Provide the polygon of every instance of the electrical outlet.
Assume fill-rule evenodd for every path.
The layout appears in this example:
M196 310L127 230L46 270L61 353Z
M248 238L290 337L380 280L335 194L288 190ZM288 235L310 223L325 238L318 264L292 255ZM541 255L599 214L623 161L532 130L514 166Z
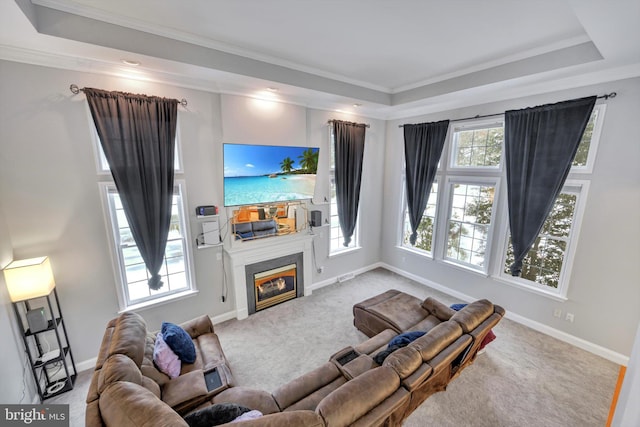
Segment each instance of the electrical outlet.
M565 320L570 322L573 323L574 321L574 314L572 313L567 313L565 319Z
M317 268L317 273L319 274L323 273L324 268L325 267L321 266Z
M554 308L553 315L554 317L559 318L562 316L562 310L558 308L556 308L555 310Z

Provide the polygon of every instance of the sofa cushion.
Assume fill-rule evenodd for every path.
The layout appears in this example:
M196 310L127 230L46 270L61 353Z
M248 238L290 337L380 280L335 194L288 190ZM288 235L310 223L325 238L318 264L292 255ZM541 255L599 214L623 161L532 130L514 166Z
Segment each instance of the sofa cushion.
M142 384L142 375L139 369L133 361L127 356L120 354L115 354L106 360L99 372L97 387L98 394L102 394L103 390L109 385L118 381L125 381L134 383L140 385Z
M450 319L460 324L464 333L468 333L474 329L490 316L494 313L494 305L489 301L485 299L473 302L454 314Z
M442 303L431 297L427 297L422 303L422 307L436 317L442 321L448 320L454 315L456 311Z
M371 370L349 381L323 399L318 405L316 410L325 420L327 426L346 426L350 425L373 409L382 402L397 391L400 386L400 379L392 368L383 366Z
M414 296L403 293L399 293L389 298L369 307L368 311L386 322L399 332L407 330L427 316L428 314L421 306L421 301Z
M153 361L160 371L172 378L177 378L180 374L181 366L181 362L177 355L170 348L163 338L162 333L158 333L156 337L155 346L153 354Z
M182 362L189 363L194 363L196 359L196 353L194 345L190 335L178 325L168 322L163 322L161 332L163 338L167 344L169 346Z
M327 362L315 369L306 373L284 385L280 386L277 390L273 392L273 397L282 411L290 407L292 410L305 409L309 409L313 410L319 401L346 381L342 376L338 368L332 362Z
M421 353L413 347L404 347L395 351L384 360L383 365L393 368L400 378L404 379L414 372L422 365L423 361Z
M456 322L450 321L446 321L432 328L428 333L417 339L409 345L420 352L424 361L429 361L458 338L462 335L462 329Z
M131 427L187 427L188 425L181 416L159 399L151 392L143 387L127 381L119 381L106 387L99 401L100 413L105 426Z
M138 314L131 312L127 312L120 315L116 320L111 338L107 357L116 354L124 354L134 361L137 366L141 366L144 356L146 329L146 324L143 318Z

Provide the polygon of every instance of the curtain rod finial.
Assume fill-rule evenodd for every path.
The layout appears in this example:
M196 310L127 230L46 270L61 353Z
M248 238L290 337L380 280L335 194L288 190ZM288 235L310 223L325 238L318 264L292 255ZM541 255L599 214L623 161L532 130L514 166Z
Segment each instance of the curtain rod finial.
M79 93L80 91L80 90L76 84L71 84L69 88L70 90L74 95Z

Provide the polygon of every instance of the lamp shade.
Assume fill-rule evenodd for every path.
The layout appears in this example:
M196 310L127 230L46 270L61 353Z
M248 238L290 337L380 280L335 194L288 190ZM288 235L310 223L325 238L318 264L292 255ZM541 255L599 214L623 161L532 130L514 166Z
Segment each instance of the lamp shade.
M54 289L55 284L49 259L48 257L40 257L36 258L14 261L7 266L3 271L10 298L12 302L16 302L48 295Z

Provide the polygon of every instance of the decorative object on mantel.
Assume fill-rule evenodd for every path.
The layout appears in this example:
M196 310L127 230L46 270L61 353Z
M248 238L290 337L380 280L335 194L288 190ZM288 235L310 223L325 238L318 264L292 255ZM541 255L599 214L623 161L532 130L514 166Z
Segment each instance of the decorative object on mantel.
M25 349L41 401L72 389L74 385L77 373L62 314L50 262L48 256L11 262L3 271L6 283L23 339ZM57 348L48 342L46 331L55 333ZM32 301L46 298L46 306L35 306ZM52 304L51 293L56 304ZM25 318L27 325L25 329Z

